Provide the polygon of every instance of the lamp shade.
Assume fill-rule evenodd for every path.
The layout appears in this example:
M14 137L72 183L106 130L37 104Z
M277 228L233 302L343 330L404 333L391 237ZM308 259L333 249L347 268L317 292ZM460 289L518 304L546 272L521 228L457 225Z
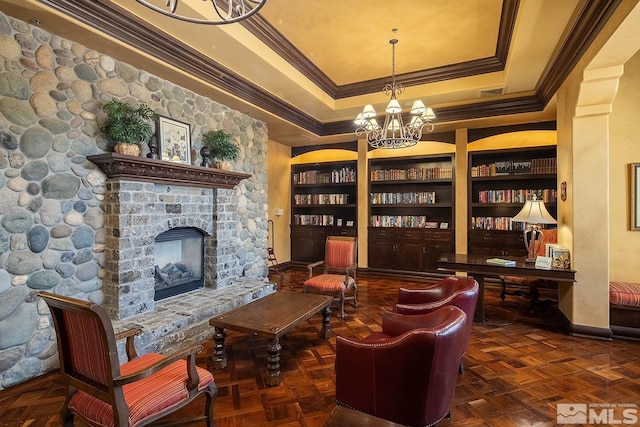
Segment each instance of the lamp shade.
M389 102L385 110L387 113L394 114L401 113L402 109L399 102L396 98L392 98Z
M410 111L412 115L413 114L420 114L424 113L427 109L427 108L421 100L415 100Z
M427 119L428 120L432 120L436 118L436 116L432 108L431 107L427 107L425 112L423 114L423 118Z
M525 203L521 211L515 216L511 220L515 222L521 222L537 224L556 224L557 222L550 214L546 208L542 200L527 200Z
M371 104L367 104L363 109L362 113L359 114L361 114L363 118L368 119L376 116L377 114L374 108Z

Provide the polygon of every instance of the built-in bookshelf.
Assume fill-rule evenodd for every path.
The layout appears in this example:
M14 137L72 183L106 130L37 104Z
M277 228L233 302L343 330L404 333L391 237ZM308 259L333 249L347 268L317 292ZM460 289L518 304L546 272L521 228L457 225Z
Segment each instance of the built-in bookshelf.
M469 154L469 241L468 252L475 253L524 256L525 252L521 232L527 224L510 220L521 210L526 201L534 197L544 202L551 215L555 218L557 209L557 174L556 147L537 148L473 152Z
M356 235L357 217L357 162L353 161L345 162L331 162L294 165L292 169L291 261L296 262L314 262L324 258L324 247L327 235Z
M369 268L385 270L434 271L436 267L436 260L441 253L453 251L454 188L453 181L453 155L447 154L424 157L406 157L369 160L369 209L368 258Z

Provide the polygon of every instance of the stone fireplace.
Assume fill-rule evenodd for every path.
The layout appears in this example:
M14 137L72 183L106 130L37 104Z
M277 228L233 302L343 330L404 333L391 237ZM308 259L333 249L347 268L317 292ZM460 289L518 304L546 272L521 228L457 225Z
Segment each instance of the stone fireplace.
M251 175L111 153L87 157L107 175L103 205L105 213L105 272L103 280L104 305L111 315L115 331L139 327L143 331L136 339L137 353L177 351L211 338L212 329L207 322L210 318L275 291L278 287L266 279L260 280L243 277L238 255L244 249L238 247L237 233L242 226L234 187ZM161 246L165 233L182 235L188 229L188 236L201 236L202 248L197 256L202 260L202 285L197 289L159 300L155 296L156 249L159 241ZM125 360L124 343L118 343L121 361ZM193 257L192 248L180 257Z
M156 252L162 251L163 236L188 230L202 237L202 251L196 255L201 261L197 275L201 275L202 287L213 289L220 289L230 285L238 269L234 256L237 252L233 235L236 229L237 216L235 199L232 195L234 186L251 175L233 172L223 172L219 170L110 153L88 158L103 170L109 179L105 185L104 209L105 213L105 245L108 249L105 257L104 304L113 319L122 320L153 311L156 304ZM165 257L158 269L164 268L167 261Z

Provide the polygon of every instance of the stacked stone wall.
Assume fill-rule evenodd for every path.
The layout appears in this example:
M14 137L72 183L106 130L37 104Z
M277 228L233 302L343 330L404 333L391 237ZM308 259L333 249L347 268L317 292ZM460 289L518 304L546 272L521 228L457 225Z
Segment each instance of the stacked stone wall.
M202 145L202 135L208 131L222 129L232 134L241 147L239 158L233 164L234 170L253 175L232 190L214 190L218 208L213 215L221 222L211 226L212 237L221 228L221 238L208 237L209 243L214 244L218 260L208 278L219 281L221 287L232 285L234 277L264 281L267 276L267 177L266 166L267 128L263 123L191 91L131 66L124 62L0 13L0 389L12 386L57 368L55 336L45 304L35 294L42 289L103 304L105 297L106 266L113 255L110 237L106 234L104 202L106 192L105 177L86 156L112 151L113 144L99 130L106 117L101 107L112 98L133 103L144 102L161 115L191 124L192 164L200 164L199 151Z

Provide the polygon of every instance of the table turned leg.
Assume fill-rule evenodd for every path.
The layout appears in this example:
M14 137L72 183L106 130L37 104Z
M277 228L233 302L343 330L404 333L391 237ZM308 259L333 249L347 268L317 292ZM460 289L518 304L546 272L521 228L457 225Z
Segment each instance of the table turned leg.
M266 384L269 386L274 386L279 385L281 380L280 361L280 354L281 346L279 343L279 338L274 338L272 342L269 345L267 351L268 355L267 357L267 361Z
M226 333L223 328L215 327L215 332L213 337L214 341L213 366L214 369L222 369L227 367L227 357L225 348L224 343L226 337Z
M331 310L329 306L326 307L321 310L323 318L321 331L320 329L319 334L321 338L327 339L332 336L332 332L330 324L330 316Z

